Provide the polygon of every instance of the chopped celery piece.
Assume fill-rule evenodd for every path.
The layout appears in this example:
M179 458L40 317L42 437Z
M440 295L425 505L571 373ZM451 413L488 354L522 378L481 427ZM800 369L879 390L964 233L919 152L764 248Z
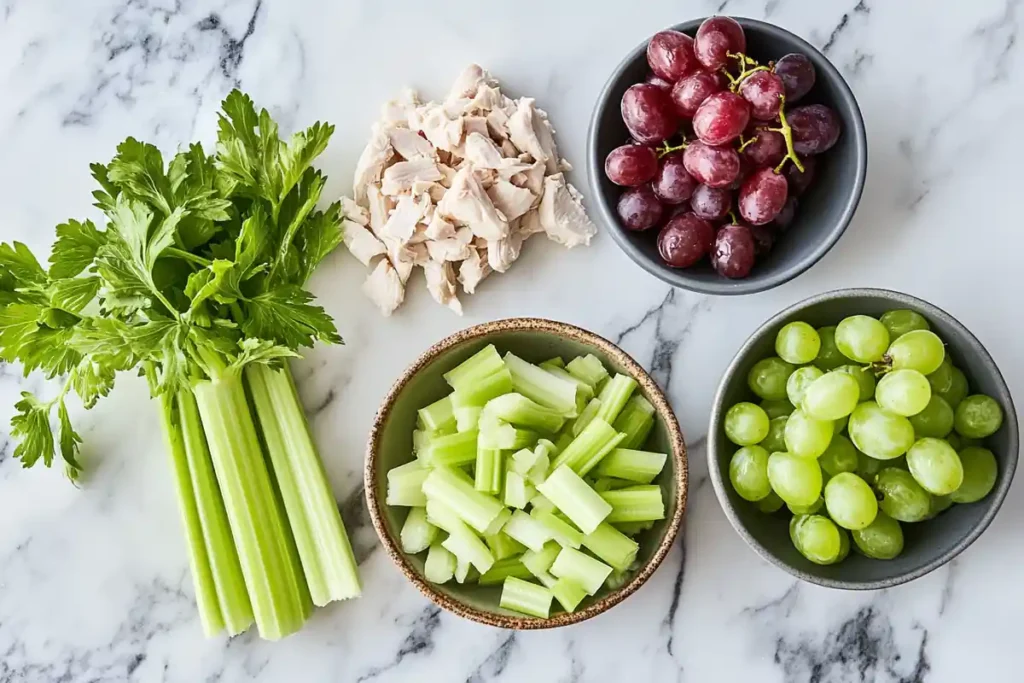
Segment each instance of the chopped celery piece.
M586 592L579 584L572 580L563 578L559 578L550 588L552 594L566 612L574 612L579 603L587 596Z
M598 465L595 472L598 476L623 479L642 484L649 484L662 470L667 459L667 454L621 448L616 448L603 459Z
M467 525L463 524L459 526L455 526L449 530L449 536L440 544L455 556L458 561L473 564L482 574L490 569L495 560L489 549L482 539L471 531Z
M654 415L655 411L653 405L642 396L634 395L619 414L613 425L617 431L628 435L620 447L630 449L638 449L643 447L646 442L654 423Z
M628 572L613 571L605 582L605 586L612 590L616 590L622 587L628 582L629 576Z
M496 449L487 449L478 447L475 460L475 473L474 488L480 492L497 495L501 493L504 471L504 457L501 451Z
M570 431L563 431L558 437L555 443L555 448L554 453L557 455L564 451L572 442L574 438Z
M559 431L566 420L560 413L537 403L518 393L510 393L492 399L484 406L484 412L490 416L516 426L554 434Z
M546 478L550 463L547 447L539 445L532 451L523 448L512 456L512 469L525 478L532 484L539 484Z
M566 370L575 377L585 382L589 385L596 391L598 387L604 380L608 379L609 375L607 371L599 359L589 353L588 355L575 358L566 365Z
M503 368L504 364L499 353L493 344L489 344L448 372L444 374L444 378L454 390L458 390L462 387L474 384L480 380L497 372Z
M435 498L449 508L460 518L479 532L484 533L505 508L497 499L475 490L473 482L447 468L439 467L431 471L423 483L422 488L428 499Z
M553 512L542 510L532 510L530 514L534 519L544 526L558 544L564 547L568 546L578 550L584 541L584 534Z
M530 499L531 511L536 510L553 511L556 509L553 503L542 494L538 493Z
M653 527L654 520L644 522L619 522L612 525L624 534L631 537L636 535Z
M561 368L546 367L545 370L551 374L562 379L572 382L577 385L577 401L581 399L585 402L593 398L595 394L594 388L584 381L574 376Z
M554 470L538 488L543 495L547 498L584 533L592 533L597 527L612 511L611 505L606 501L567 466L563 465Z
M533 485L529 484L523 476L513 471L507 471L505 475L504 501L507 506L521 510L525 508L536 491Z
M602 560L618 571L625 571L635 560L639 547L636 542L605 521L593 533L583 536L581 544Z
M478 432L474 430L432 438L425 454L425 461L433 466L450 467L456 467L466 465L475 462L477 455L477 446Z
M424 574L426 579L431 582L437 584L443 584L449 581L453 578L457 563L455 556L440 544L434 544L430 545L424 567Z
M459 432L467 432L477 429L482 408L478 406L460 406L452 409L456 418L456 430Z
M495 534L485 536L485 541L490 549L496 560L503 560L510 557L518 556L528 549L525 546L510 537L502 531Z
M556 356L545 361L540 364L541 367L548 368L556 367L557 368L565 368L565 362L563 358Z
M558 377L510 353L506 353L504 361L512 376L512 383L515 390L541 405L555 410L567 417L575 417L577 413L576 402L577 389L576 384Z
M626 436L624 433L617 433L614 437L600 448L597 452L592 454L589 459L581 463L578 469L578 473L582 476L585 476L595 467L611 452L620 445Z
M479 424L479 447L490 449L515 450L533 445L537 439L537 434L531 431L518 429L504 421L484 413L481 417Z
M562 548L555 541L548 541L539 551L529 550L524 553L521 558L521 562L535 576L539 578L548 574L551 567Z
M431 469L417 460L413 460L390 469L387 474L387 478L389 482L398 480L402 480L411 477L416 477L422 474L428 474Z
M425 451L430 442L432 435L430 431L421 429L418 429L413 432L413 452L417 454L417 457L421 457Z
M457 528L464 523L452 509L437 499L428 499L425 509L428 522L447 532L454 528Z
M505 367L496 372L456 391L451 394L452 403L454 407L483 406L490 400L496 397L513 391L512 375Z
M397 506L426 506L426 497L423 490L423 483L431 471L418 460L413 461L389 470L388 475L387 504Z
M546 619L549 615L551 602L553 598L551 591L544 587L509 576L504 582L499 604L503 608Z
M611 567L598 560L571 548L562 548L550 569L550 573L559 579L564 578L575 582L579 585L590 595L594 595L601 587L612 571Z
M552 464L554 468L567 465L576 472L580 473L580 468L589 463L613 440L618 438L618 435L610 424L601 418L595 417L569 445L559 453Z
M511 517L512 511L504 507L502 510L492 523L482 532L484 536L492 536L501 532L508 521Z
M632 487L636 483L628 480L606 477L599 477L593 484L594 490L600 493L606 491L614 490L618 489Z
M541 551L546 543L553 539L552 535L546 527L521 510L516 510L506 524L503 530L507 535L535 552Z
M495 585L501 583L510 576L521 579L528 579L533 576L529 570L523 565L518 556L501 559L496 561L488 572L481 574L478 583L481 585Z
M546 456L549 458L557 454L557 449L555 443L547 439L539 438L534 449L538 456Z
M621 522L643 522L663 519L665 515L664 505L661 488L656 485L644 485L609 491L599 494L612 508L611 513L607 516L607 521L612 523Z
M571 429L571 434L575 437L579 435L584 429L597 415L600 410L602 403L600 399L595 397L589 401L577 419L573 423Z
M431 431L436 431L444 429L455 429L456 423L451 396L447 396L417 411L417 424L423 429Z
M425 507L412 507L403 525L400 533L401 545L403 551L408 554L416 554L426 550L437 537L438 528L428 521Z
M621 412L637 386L637 382L630 376L617 373L605 386L601 391L599 397L602 403L597 416L609 423L613 423Z
M468 561L459 560L457 556L456 568L454 572L454 578L457 583L461 584L465 583L472 568L472 564Z
M523 476L524 478L528 476L530 470L538 460L538 456L535 450L525 449L521 449L512 455L509 469Z

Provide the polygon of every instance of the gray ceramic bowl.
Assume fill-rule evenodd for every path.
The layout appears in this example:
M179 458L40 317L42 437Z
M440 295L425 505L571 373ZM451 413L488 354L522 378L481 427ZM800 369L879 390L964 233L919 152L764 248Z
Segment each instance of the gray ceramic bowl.
M815 87L798 104L818 103L830 106L842 121L842 133L836 145L820 157L816 180L801 198L795 220L767 257L760 259L749 276L739 280L730 280L715 273L706 261L688 269L675 269L664 265L657 252L657 227L641 233L629 231L622 226L616 213L616 204L624 189L608 181L604 173L604 161L609 152L630 139L620 114L621 99L627 87L644 81L649 71L646 59L647 39L634 49L614 71L597 101L589 131L587 160L593 203L615 240L631 259L650 273L676 287L717 295L746 294L770 289L791 280L812 266L837 242L851 220L862 193L867 167L867 145L863 119L853 93L837 70L818 50L801 38L779 27L753 19L736 18L745 30L748 54L761 61L774 60L793 52L803 53L813 62L817 74ZM695 19L672 27L693 36L703 19Z
M889 587L913 580L945 564L975 541L991 523L1009 490L1018 458L1018 426L1012 398L1002 375L986 349L961 323L944 311L924 301L902 293L879 289L844 289L817 295L786 309L763 324L739 350L723 376L714 401L709 428L708 458L710 474L717 496L732 525L755 551L766 559L803 580L830 587L848 589L876 589ZM890 309L911 309L923 315L947 345L947 352L956 366L962 369L970 382L971 393L984 393L997 399L1006 413L1001 430L984 441L999 462L999 477L993 490L986 498L974 504L956 505L930 521L902 525L906 542L903 553L891 561L872 560L854 551L840 564L820 567L801 556L791 544L788 533L788 514L765 515L735 493L728 477L729 460L736 448L725 436L722 424L726 410L738 401L757 400L747 386L747 374L756 361L774 354L774 340L780 328L791 321L802 320L816 327L836 324L844 317L855 314L878 316Z

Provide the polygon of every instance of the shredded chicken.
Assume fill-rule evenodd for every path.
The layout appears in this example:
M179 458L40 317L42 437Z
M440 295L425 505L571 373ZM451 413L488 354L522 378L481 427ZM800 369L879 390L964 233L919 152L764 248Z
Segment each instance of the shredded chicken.
M458 299L455 284L455 275L451 262L440 262L431 260L424 264L424 271L428 290L432 297L439 303L447 306L457 314L462 316L462 306Z
M477 248L473 248L469 257L462 261L459 267L459 281L462 285L465 292L469 294L474 293L478 285L491 271L488 261L486 249L482 250Z
M409 242L414 234L417 224L426 214L427 209L432 205L429 196L423 195L418 197L411 195L403 195L398 198L397 207L392 211L382 230L382 239L390 239L402 244Z
M341 210L342 214L346 220L354 222L362 226L369 225L369 215L367 209L356 203L353 199L343 196L341 199Z
M553 133L546 119L546 115L541 116L542 112L535 110L533 98L521 98L518 103L516 112L509 118L508 125L511 141L516 147L532 156L535 160L544 162L548 173L556 173L558 169L558 158L553 139Z
M487 193L494 206L510 221L518 218L531 209L538 197L528 189L518 187L510 182L499 178L492 184Z
M498 240L508 235L508 224L506 218L497 211L471 167L467 166L459 171L449 191L435 209L444 216L470 228L474 235L490 240Z
M398 162L388 167L383 173L381 190L384 195L395 196L411 189L415 182L433 182L441 180L444 176L433 159L425 158L418 158L413 160Z
M401 305L404 300L404 286L400 280L398 274L387 259L382 259L368 276L362 287L363 291L381 311L383 315L388 316Z
M433 146L421 135L406 128L393 127L388 130L389 140L394 151L405 160L410 160L419 158L432 159L436 158L436 152Z
M565 183L564 175L560 173L545 178L544 192L539 208L539 222L550 239L569 248L579 245L589 245L590 240L596 233L596 228L586 215L582 202L582 197L574 187Z
M372 234L368 229L353 221L346 219L342 221L343 239L344 243L350 252L365 266L371 266L373 258L386 253L386 246Z
M383 126L375 124L369 141L361 154L356 166L353 183L353 197L358 205L367 206L367 191L370 186L380 180L385 166L393 154L389 136Z

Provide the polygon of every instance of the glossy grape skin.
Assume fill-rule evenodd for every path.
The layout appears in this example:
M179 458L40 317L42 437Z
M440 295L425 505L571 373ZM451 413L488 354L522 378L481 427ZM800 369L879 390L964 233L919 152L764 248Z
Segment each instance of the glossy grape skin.
M625 227L633 231L641 231L649 229L659 223L663 215L663 206L649 184L627 189L620 197L617 206L617 212Z
M807 323L800 321L794 321L783 326L777 334L775 342L775 348L777 355L787 362L794 364L803 364L811 362L817 355L820 348L820 339L816 330Z
M799 406L789 417L786 426L784 437L788 452L796 456L808 459L816 459L826 450L834 434L834 424L830 421L815 420L807 415Z
M809 515L817 513L824 505L824 499L820 495L816 501L809 505L791 505L787 504L786 506L792 514L799 516L800 515Z
M746 277L750 272L755 262L755 255L756 249L752 235L746 225L729 225L720 229L717 234L714 248L711 257L712 265L719 274L731 279Z
M772 490L767 497L757 502L756 506L760 512L767 514L773 514L782 508L786 503Z
M784 92L783 81L774 73L767 71L758 71L745 78L740 84L739 93L750 105L751 116L755 119L765 121L771 121L778 116Z
M956 451L945 440L934 438L920 438L909 450L906 457L908 468L914 478L925 490L934 495L943 496L951 494L961 486L964 475L962 463Z
M753 171L754 169L749 162L744 156L740 155L740 167L739 172L733 182L726 186L726 189L734 191L738 190Z
M960 369L954 366L952 370L952 384L949 390L943 391L935 391L935 393L945 400L950 407L954 409L958 406L969 393L969 386L965 375Z
M729 185L737 176L740 170L740 159L738 153L730 147L713 147L698 141L693 141L686 149L683 154L683 161L686 171L698 182L712 188L720 188Z
M821 154L833 147L839 138L841 127L840 119L831 109L824 105L816 104L797 107L787 113L787 121L792 129L794 149L798 155L814 155Z
M931 387L932 392L937 394L947 392L953 388L954 375L953 370L954 368L951 360L947 354L941 364L935 371L927 375L927 379Z
M832 564L837 561L842 551L842 544L841 531L832 520L820 515L800 515L793 518L790 528L791 539L794 545L803 556L812 562L822 565Z
M995 433L1001 427L1003 420L1003 412L1001 407L995 399L983 394L975 394L964 399L956 408L954 426L957 432L962 436L977 439L983 439Z
M691 213L682 213L671 218L660 231L658 238L659 255L666 264L674 268L685 268L693 265L705 257L712 249L715 239L715 230L711 223Z
M945 357L945 348L940 338L932 332L927 330L915 330L905 333L891 343L885 355L886 359L890 362L893 369L913 369L924 375L928 375L938 369Z
M885 325L889 332L891 341L894 341L902 335L915 330L930 330L930 326L927 320L922 316L914 311L906 309L889 310L880 317L880 322Z
M874 487L880 496L879 507L883 512L897 521L906 522L919 522L929 517L931 506L931 495L921 487L908 471L892 467L888 467L881 470L875 477Z
M611 151L606 158L604 167L606 176L614 183L621 186L635 187L651 181L659 171L658 156L654 149L645 145L635 145L631 144L621 146Z
M861 314L844 318L837 326L835 337L837 347L844 356L859 363L869 363L881 360L889 347L889 339L888 330L876 319Z
M722 90L724 86L720 78L715 74L703 69L699 69L682 78L673 85L670 94L676 113L681 117L687 119L692 119L701 104L711 95Z
M861 553L872 559L885 560L895 559L902 551L904 546L903 534L899 522L880 510L872 523L865 528L851 532L854 543Z
M835 345L835 326L826 326L816 329L820 341L819 350L816 356L812 361L815 366L824 371L834 370L848 362Z
M796 368L792 365L777 357L770 357L761 360L754 364L748 374L747 381L749 388L759 397L766 400L778 401L787 399L787 381Z
M644 82L658 87L667 92L670 92L673 86L673 83L666 80L654 73L649 73L645 79Z
M769 454L765 448L755 445L739 448L733 455L729 467L729 477L735 491L744 499L753 502L766 498L772 491L767 472L767 466Z
M634 139L643 144L658 143L674 135L678 129L678 120L668 93L656 85L644 83L630 86L623 95L620 109L623 121Z
M851 472L842 472L833 476L824 488L824 499L826 508L833 521L841 527L852 530L863 529L873 522L878 510L878 504L872 489L862 478Z
M763 408L771 420L781 417L790 415L795 410L795 406L786 399L763 399L759 405Z
M756 225L761 225L769 223L781 212L788 196L788 183L782 175L776 174L772 168L763 167L754 171L744 182L739 191L738 198L738 209L741 216L750 223Z
M745 146L740 154L750 162L753 167L768 166L773 168L781 162L786 154L785 139L780 133L765 129L756 129L753 133L753 140Z
M914 370L906 369L898 369L890 372L883 376L878 383L875 393L875 401L885 409L898 415L909 417L917 414L926 408L931 398L931 387L924 375Z
M798 200L794 196L789 196L786 201L782 209L769 225L778 232L783 232L789 228L795 216L798 206Z
M783 415L774 418L770 418L769 429L768 433L762 441L758 444L770 453L785 450L785 444L784 437L785 425L788 420L788 415Z
M769 430L770 422L765 412L757 405L747 402L741 402L732 406L727 412L724 419L724 428L727 438L734 443L741 446L748 446L756 444L764 439Z
M851 415L848 426L848 432L851 440L858 449L867 455L880 460L891 460L904 454L913 444L915 435L913 427L907 418L890 413L871 400L858 405Z
M763 225L750 225L749 229L754 240L755 248L755 256L759 258L769 253L774 245L775 239L775 233L770 229Z
M924 410L908 418L918 437L946 438L952 432L954 424L954 412L945 400L940 396L933 394Z
M683 154L677 152L665 156L653 177L652 188L661 202L666 204L675 205L688 201L699 183L685 169L683 161Z
M813 157L801 157L801 163L805 169L801 172L795 164L787 163L783 169L783 174L786 178L789 187L790 193L795 196L799 196L803 194L812 183L816 175L817 160Z
M723 188L714 188L701 184L695 189L690 201L690 206L694 213L700 217L710 220L722 220L727 216L732 204L733 192Z
M797 506L809 506L819 498L822 488L822 477L820 468L815 460L801 457L785 452L776 452L769 456L767 471L771 487L787 504Z
M694 53L694 40L689 36L676 30L665 30L654 35L649 41L646 54L648 63L654 74L670 82L675 82L701 66Z
M697 59L706 69L717 71L733 63L728 53L745 53L746 49L745 35L741 25L732 18L723 16L714 16L705 20L697 30L694 42L694 52Z
M857 472L860 462L857 451L849 439L842 435L837 433L833 437L827 449L818 459L819 464L828 476L832 477L843 472Z
M821 370L813 366L799 367L792 373L787 381L786 387L788 400L795 406L800 406L803 400L807 387L819 378L824 374Z
M724 145L739 137L747 126L750 119L750 106L743 98L729 91L721 91L708 96L698 108L693 117L694 132L701 141L712 146Z
M853 377L846 373L829 372L816 380L806 388L801 405L803 410L812 418L824 421L835 421L845 418L851 414L858 404L860 389L858 383Z
M889 465L887 462L868 456L857 449L858 466L855 472L866 481L871 482L874 480L874 476L885 467Z
M954 503L972 503L980 500L987 496L994 486L998 476L998 464L996 458L990 450L979 447L968 447L961 451L959 455L963 470L963 481L960 487L949 496Z
M858 365L848 364L836 368L837 371L849 374L857 381L860 388L859 402L863 402L871 399L874 395L876 388L876 382L874 376L869 369Z
M807 56L801 53L791 53L784 56L777 61L774 68L774 72L781 80L784 85L787 105L793 104L802 98L813 88L816 78L816 74L813 64Z
M954 503L950 495L940 496L932 495L929 519L933 518L953 505Z

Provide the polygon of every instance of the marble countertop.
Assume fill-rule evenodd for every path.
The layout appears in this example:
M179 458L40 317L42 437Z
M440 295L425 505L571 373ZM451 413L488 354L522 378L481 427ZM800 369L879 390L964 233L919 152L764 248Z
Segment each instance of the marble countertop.
M571 253L543 240L529 243L521 263L468 299L462 320L435 305L418 286L397 315L383 320L357 290L365 270L346 253L335 254L312 282L348 344L315 350L295 368L301 391L361 561L365 597L319 610L303 632L282 642L204 640L196 614L184 545L156 411L141 380L125 377L112 396L80 421L89 476L77 490L56 471L21 469L5 433L0 441L0 682L11 683L70 681L268 682L703 681L954 682L982 673L987 682L1018 680L1024 519L1020 477L989 532L950 565L906 586L873 593L842 593L804 584L759 559L730 528L708 483L702 448L713 391L734 350L763 319L806 296L840 286L883 286L914 293L952 312L983 340L1017 393L1024 395L1019 304L1022 235L1014 198L1019 191L1024 60L1019 31L1024 12L1020 0L974 0L962 3L791 0L609 3L530 0L503 3L280 0L0 0L0 238L46 249L58 221L90 214L88 162L108 159L118 141L131 134L171 149L190 139L211 140L220 97L237 84L272 111L286 130L323 118L338 126L321 164L330 176L327 194L341 193L380 104L407 84L439 97L463 66L473 60L489 68L513 92L533 95L552 117L565 155L582 169L588 115L607 74L625 52L663 26L713 11L765 18L808 38L838 65L859 98L869 133L870 169L859 212L841 242L809 273L770 292L738 298L714 298L671 289L633 266L606 234ZM587 623L551 632L515 633L480 626L440 611L409 585L378 546L362 502L361 470L364 441L375 409L395 376L427 345L465 325L509 315L541 315L577 323L617 341L647 367L667 390L690 443L692 485L685 534L650 583L619 607ZM0 365L0 424L6 425L16 393L41 381Z

